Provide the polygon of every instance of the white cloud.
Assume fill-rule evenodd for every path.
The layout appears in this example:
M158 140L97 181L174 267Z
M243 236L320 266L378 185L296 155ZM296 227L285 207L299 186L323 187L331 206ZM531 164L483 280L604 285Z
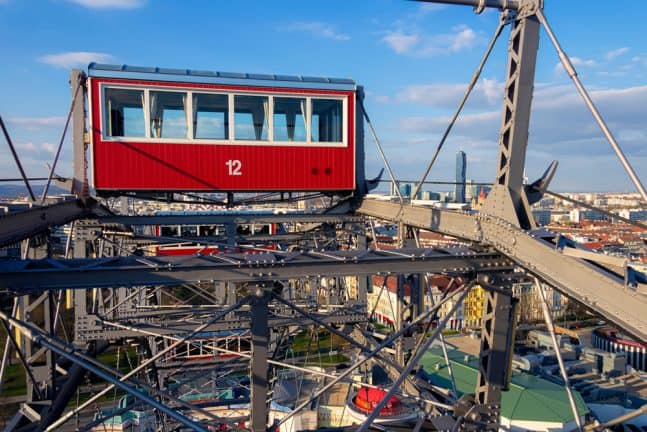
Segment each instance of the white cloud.
M57 147L53 144L45 142L40 145L40 149L48 153L54 154L56 151Z
M53 144L48 142L44 142L39 144L30 141L28 142L21 142L16 144L16 147L21 150L28 152L33 152L35 153L40 152L44 152L52 154L56 152L57 147Z
M571 63L575 66L586 66L591 67L596 65L596 64L595 60L589 59L582 59L578 57L571 57Z
M424 34L412 32L406 32L399 30L388 32L382 39L386 44L398 54L408 54L423 57L460 52L473 47L482 42L480 37L471 27L464 25L460 25L452 28L450 33L436 34Z
M572 64L576 68L580 66L585 67L592 67L597 66L597 62L592 59L584 59L577 57L569 57ZM559 74L565 71L561 62L557 62L554 69L555 74Z
M387 43L396 53L400 54L404 54L410 52L413 47L419 42L420 37L417 35L409 35L399 32L392 32L383 37L383 41Z
M84 66L92 62L105 63L112 61L113 57L109 54L96 52L87 52L80 51L76 52L66 52L55 54L50 54L42 56L37 59L39 62L62 68L69 68L77 66Z
M138 8L143 6L147 2L144 0L66 0L88 8L99 9L133 9Z
M632 189L631 184L603 134L573 86L537 84L536 88L529 131L529 143L526 161L526 171L530 179L538 178L553 159L559 160L560 165L551 190L617 190ZM502 112L499 106L485 106L478 112L469 112L461 115L448 139L432 173L432 179L445 180L453 178L454 156L456 149L463 149L469 156L468 177L487 182L494 174ZM647 128L644 123L644 102L647 98L647 85L627 88L589 88L590 94L641 179L647 179ZM411 178L421 174L450 118L448 108L443 115L435 114L439 107L435 107L426 115L401 118L393 128L398 133L385 140L391 165L399 178ZM414 148L401 145L416 139L422 143ZM379 159L369 165L369 173L377 170L372 166L380 166Z
M391 99L388 95L375 95L374 98L376 102L384 104L388 103L392 100Z
M630 49L627 47L623 47L610 51L606 53L605 58L608 60L612 60L627 53Z
M24 129L31 130L39 130L47 128L56 128L61 127L64 125L66 118L61 116L48 116L44 117L12 117L7 119L8 123L10 123Z
M441 83L437 84L411 85L407 87L397 95L397 100L401 102L410 102L433 106L435 107L452 109L456 107L462 96L467 88L467 84L463 83ZM481 108L496 105L501 103L503 96L503 84L499 82L496 78L484 78L476 85L471 94L468 103L470 108L479 107Z
M645 67L647 68L647 55L637 55L639 56L634 56L631 58L631 62L636 65L640 66Z
M530 125L529 148L536 155L540 153L545 155L542 164L546 164L549 157L571 164L573 159L585 159L589 157L606 155L614 156L600 129L578 94L571 86L549 86L538 88L535 94ZM639 163L633 162L647 155L647 129L644 124L644 102L647 98L647 86L639 86L619 89L600 89L590 90L590 94L619 143L642 178L647 174ZM465 143L495 141L500 129L501 115L499 108L480 112L460 115L449 140L457 141L457 136L461 137L459 142ZM449 121L449 115L428 117L421 116L403 118L400 122L400 130L405 133L438 135L443 132ZM586 176L591 173L580 172L572 175ZM490 150L496 153L496 144ZM532 158L528 158L528 163L533 164Z
M26 142L22 143L17 143L16 146L19 150L20 149L28 151L33 151L37 150L37 145L32 142Z
M407 132L413 132L420 133L424 132L431 133L440 133L445 129L451 120L451 116L424 117L417 116L415 117L407 117L402 119L400 125L403 130ZM457 123L462 127L473 127L480 129L484 126L494 125L501 119L501 113L498 111L488 111L478 113L464 114L460 116ZM481 136L482 129L477 132L471 133L466 133L467 137Z
M474 46L477 36L474 30L468 27L463 25L464 26L458 26L453 29L456 33L448 35L449 47L451 52L457 52L462 50L466 48L470 48Z
M345 41L350 39L349 35L339 32L330 24L322 22L296 22L285 26L283 30L308 33L315 37L340 41Z
M47 164L52 162L52 155L41 153L26 153L21 156L21 163L28 176L39 177L45 177L50 173ZM0 172L4 172L7 177L19 177L20 175L13 159L7 152L3 152L0 148ZM69 176L72 172L72 155L67 153L63 148L56 170L57 174L64 176Z
M498 82L497 78L490 79L484 78L481 85L481 88L486 99L492 104L502 99L503 84Z

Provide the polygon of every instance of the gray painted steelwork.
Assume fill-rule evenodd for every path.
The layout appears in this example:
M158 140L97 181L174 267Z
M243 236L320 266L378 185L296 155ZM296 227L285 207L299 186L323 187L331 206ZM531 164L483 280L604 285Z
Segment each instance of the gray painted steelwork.
M385 251L343 251L242 254L223 254L210 256L172 257L117 257L98 259L52 259L0 262L0 289L16 293L37 292L49 289L78 289L121 286L161 285L176 285L180 283L205 281L252 282L279 280L317 275L335 276L389 273L446 273L475 274L481 272L502 272L512 270L511 262L497 253L479 253L459 248L401 250L397 252Z
M482 319L479 367L475 392L475 400L477 405L473 411L478 417L479 421L489 425L496 425L499 421L501 401L501 392L508 389L514 341L515 302L512 298L510 291L504 292L489 290L485 292L484 307ZM491 427L487 430L498 430L498 427Z
M79 200L72 200L41 207L37 207L21 212L0 216L0 247L13 244L32 236L46 232L48 229L66 224L74 220L81 218L90 214L90 207Z
M329 223L352 222L363 221L362 217L343 214L338 215L334 214L318 214L296 213L277 214L257 213L251 213L245 214L233 212L229 214L206 214L197 212L192 214L138 216L128 216L114 215L98 216L98 221L104 224L119 224L135 226L140 225L179 225L202 224L219 224L236 223L234 224L264 223L268 224L273 223L289 222L296 223Z
M268 415L269 367L268 361L270 329L268 319L269 312L268 305L270 298L270 293L257 286L256 288L257 292L251 301L251 311L252 315L251 326L252 347L251 370L250 378L251 396L250 406L251 416L250 427L253 432L265 432L267 429Z
M72 136L73 158L73 166L74 170L71 188L71 192L81 198L86 199L89 195L88 172L88 155L89 137L86 142L86 124L85 120L86 112L86 99L87 93L86 82L84 74L81 70L73 69L70 75L71 91L73 96L72 115ZM76 91L74 83L78 83L81 87L82 97L74 97Z
M268 408L266 404L268 365L279 363L267 360L269 327L319 325L337 334L331 325L365 323L366 276L359 299L338 305L337 293L328 292L337 313L322 310L289 317L281 307L266 301L267 292L255 306L227 314L227 318L209 322L205 317L224 313L224 304L236 302L236 286L231 282L260 282L324 276L391 274L436 272L471 277L511 272L515 264L596 312L641 341L647 340L646 296L626 285L622 278L589 264L593 256L560 253L547 235L536 236L528 208L528 190L522 180L540 19L563 59L562 53L542 14L542 0L434 0L438 3L470 5L479 13L488 6L503 9L500 25L512 23L499 154L494 188L480 214L463 213L371 200L364 200L358 213L397 222L402 234L415 235L415 229L427 229L474 242L498 252L477 252L460 248L338 252L322 251L177 257L141 257L63 260L43 259L0 264L0 289L16 294L41 293L39 299L23 301L23 309L31 309L40 303L52 305L47 289L74 288L76 344L148 333L155 337L190 333L201 326L210 331L251 327L256 338L251 364L254 393L251 420L254 430L265 430ZM505 386L510 350L511 318L515 304L507 294L503 278L487 292L478 386L475 398L458 402L453 411L465 419L455 424L456 428L494 428L498 421L500 392ZM101 223L139 225L226 223L232 247L236 241L235 224L257 222L345 223L363 220L358 216L337 215L257 215L175 215L143 217L99 217L99 221L80 221L76 226L75 258L113 256L124 252L109 244ZM362 91L352 80L209 72L92 64L88 70L91 77L175 82L181 84L204 83L249 86ZM168 286L189 282L227 280L227 296L218 293L217 308L192 312L183 317L152 309L139 310L130 299L147 305L147 295L159 295L160 288L147 288L140 285ZM0 245L12 243L90 214L92 205L76 201L31 210L14 217L0 217ZM73 103L75 164L74 193L86 198L85 159L84 100ZM358 342L362 351L370 351L367 357L354 363L354 369L393 343L401 358L405 341L395 339L412 326L403 322L409 306L401 299L397 300L399 329L382 344ZM384 362L395 384L388 393L392 395L400 384L409 385L406 374L399 376L391 361ZM49 360L44 369L32 368L38 381L54 381L53 362ZM431 313L411 310L413 323ZM193 286L192 291L208 301L210 293ZM580 89L574 70L566 58L565 67ZM415 349L416 354L404 371L411 370L422 350ZM91 305L86 288L108 287L94 291ZM59 406L66 405L66 399L58 396L52 401ZM431 340L419 339L417 348L428 346ZM645 192L636 176L631 178L645 197ZM473 414L484 423L468 425ZM82 76L81 71L74 71L72 83ZM23 353L33 353L31 345L23 347ZM631 177L631 168L619 154ZM584 91L583 96L599 120ZM400 279L398 296L404 295ZM387 397L375 408L377 413ZM363 250L366 242L357 240ZM342 375L321 390L329 388Z
M541 300L541 306L547 328L551 337L553 344L553 350L558 361L561 377L564 382L564 385L575 422L579 431L582 431L582 423L574 397L566 368L562 357L560 344L558 342L556 336L555 328L545 291L543 286L537 278L535 278L535 282L536 288L539 293Z
M120 381L111 374L96 366L82 354L76 352L68 347L62 347L57 344L55 339L50 336L43 333L32 327L28 327L29 323L23 323L12 318L0 311L0 318L4 321L10 322L24 335L35 342L78 365L116 386L138 399L168 415L187 427L193 430L203 432L208 430L199 424L153 398L144 392Z
M472 214L415 206L401 206L397 203L365 199L357 213L392 221L401 221L415 227L443 233L494 247L530 273L538 277L572 299L576 300L608 320L640 341L647 342L647 300L646 296L626 287L622 278L604 271L586 261L566 256L555 249L555 245L500 218L482 214Z
M438 3L456 5L474 6L476 12L478 13L482 12L483 8L496 8L504 10L518 10L521 4L523 4L523 0L416 0L421 2Z
M150 319L137 323L137 330L122 329L108 321L104 321L97 315L89 314L82 318L83 325L82 334L77 337L80 342L87 342L95 340L129 337L135 337L144 332L149 332L161 335L177 335L192 331L195 327L195 323L181 322L170 324L166 322L161 322L157 325L154 323L150 323ZM365 310L357 310L331 314L319 313L311 313L309 317L296 316L292 317L270 317L268 321L270 327L275 328L290 326L297 326L304 327L316 324L320 321L327 324L338 325L360 323L368 321ZM242 313L230 318L209 323L204 328L204 332L215 332L250 328L250 323L253 319L249 313ZM138 321L136 320L123 317L129 321Z
M134 80L164 81L190 84L194 83L239 86L255 86L279 88L316 89L348 91L355 91L357 87L353 79L341 78L313 77L301 76L265 74L219 72L182 69L174 69L154 67L144 67L124 65L111 65L91 63L88 67L88 76L92 78L112 78Z

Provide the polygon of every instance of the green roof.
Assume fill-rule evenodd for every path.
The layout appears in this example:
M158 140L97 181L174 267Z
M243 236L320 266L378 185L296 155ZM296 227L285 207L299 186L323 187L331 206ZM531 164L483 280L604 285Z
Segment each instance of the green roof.
M567 423L573 420L573 416L565 389L561 386L530 374L513 372L510 390L502 392L501 415L511 421L539 421L561 423ZM469 362L465 362L465 353L457 350L449 350L448 356L451 363L459 396L468 393L474 393L477 380L478 368L478 360L471 355ZM445 388L451 388L451 383L441 348L431 348L422 358L419 364L423 365L425 370L430 376L433 384ZM577 407L581 416L587 413L588 409L580 394L573 390ZM440 364L440 369L436 370L436 364Z

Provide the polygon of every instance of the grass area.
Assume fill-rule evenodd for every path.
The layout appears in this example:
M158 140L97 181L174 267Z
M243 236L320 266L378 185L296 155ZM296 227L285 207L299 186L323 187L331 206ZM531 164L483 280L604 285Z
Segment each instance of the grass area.
M386 333L394 331L392 330L394 329L390 326L384 325L377 322L372 322L373 325L378 332Z
M461 334L462 333L458 330L450 329L446 329L442 331L443 336L449 336Z
M123 396L127 394L126 392L120 389L116 389L116 394L114 389L109 392L98 399L97 403L117 401ZM94 387L92 393L88 392L81 392L79 396L79 405L90 399L93 395L104 389L107 385L100 384ZM67 405L69 407L77 407L77 401L76 397L71 398Z
M2 391L0 393L0 398L5 397L21 396L26 394L26 374L18 359L12 358L13 363L6 368ZM111 350L97 356L97 360L112 368L116 368L117 364L116 350ZM122 374L130 371L130 367L123 351L120 354L119 369ZM97 392L104 388L103 381L90 374L90 380L95 387ZM134 349L129 349L127 353L131 363L137 366L137 355ZM112 391L108 395L100 400L104 401L107 400L112 400ZM81 394L81 401L89 399L90 395ZM87 382L83 382L82 385L87 385ZM126 394L121 391L121 395Z
M125 353L124 350L120 350L119 367L119 372L124 373L129 372L131 369L129 365L130 363L137 367L137 354L134 348L129 348ZM108 366L112 368L117 368L117 352L116 348L109 351L102 353L97 356L97 360ZM128 359L125 357L127 352ZM130 362L127 360L130 359Z
M313 357L310 357L308 361L300 365L305 366L321 366L325 367L329 366L333 366L341 363L348 362L350 358L342 354L332 354L334 355L326 354L320 354Z
M316 339L312 338L310 333L306 331L300 333L294 337L291 348L295 356L302 355L308 352L311 353L324 353L333 350L338 350L343 349L349 346L349 343L340 337L326 330L322 330L316 335Z

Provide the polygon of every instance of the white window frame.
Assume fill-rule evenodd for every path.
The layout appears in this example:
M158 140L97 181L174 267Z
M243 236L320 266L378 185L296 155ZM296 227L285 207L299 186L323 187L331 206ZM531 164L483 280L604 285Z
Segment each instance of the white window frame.
M310 104L311 96L307 95L295 94L273 94L272 99L271 106L272 130L272 135L274 132L273 122L274 116L274 96L283 99L306 99L305 108L306 112L303 113L305 122L306 132L306 141L276 141L272 138L272 144L276 145L285 146L306 146L310 147L312 143L311 143L309 134L310 126L309 106Z
M233 100L231 93L223 91L205 91L202 89L198 90L189 90L191 101L190 105L191 109L191 119L194 115L193 110L193 94L197 94L218 95L227 96L228 110L227 114L228 120L227 134L228 138L224 139L204 138L195 138L194 135L193 126L191 132L188 136L188 140L193 144L211 143L225 143L230 144L233 140L232 136L233 132L232 124L233 120L233 116L231 108L233 105ZM190 123L193 125L193 121Z
M187 113L189 106L192 106L190 101L191 91L174 88L168 89L164 87L156 88L158 87L149 87L145 88L146 92L145 103L146 103L145 112L145 119L148 114L147 123L148 128L147 133L146 142L150 142L171 143L180 142L184 143L190 140L189 129L190 127L188 123ZM187 95L187 101L184 115L187 122L187 134L185 138L151 138L150 121L150 91L176 93L183 93Z
M346 147L348 138L348 97L344 96L330 95L319 95L317 96L312 96L308 97L308 116L307 123L310 127L308 130L307 142L309 146L322 147ZM342 142L330 142L312 141L311 131L312 119L312 99L317 100L317 99L336 100L342 100Z
M160 143L181 144L229 145L246 146L271 146L320 148L333 147L344 148L349 146L348 123L355 120L348 118L348 95L275 92L248 91L244 90L227 91L222 89L204 89L158 86L147 86L132 84L99 83L99 100L101 139L105 142ZM144 92L144 107L145 137L113 137L108 135L109 114L105 108L106 100L105 93L107 89L139 90ZM151 138L150 91L156 91L182 93L186 94L185 118L187 122L187 138ZM193 93L202 94L216 94L228 96L228 112L229 126L227 139L194 138L193 111ZM268 140L235 140L235 95L263 96L268 97L268 117L267 122L268 130ZM306 141L274 141L274 97L285 98L306 99L306 110L305 117ZM342 142L322 142L312 141L312 100L325 99L340 100L342 104Z
M149 104L148 97L148 89L140 86L126 86L116 85L118 86L109 85L105 86L101 83L100 88L100 103L99 107L100 111L102 141L114 141L123 142L132 141L137 142L143 140L148 140L150 136L149 129L149 122L147 112L147 107ZM144 127L145 137L113 137L107 134L110 128L109 114L110 116L109 110L105 109L106 105L106 89L129 90L144 91L143 111L144 121Z
M252 145L256 146L260 145L267 146L273 144L272 137L272 128L273 124L271 121L273 114L272 98L273 94L266 93L241 91L237 90L237 91L230 93L231 97L230 102L231 100L230 110L232 123L230 123L230 133L230 144L237 145ZM264 96L268 98L268 117L267 122L268 130L268 140L235 140L235 96Z

